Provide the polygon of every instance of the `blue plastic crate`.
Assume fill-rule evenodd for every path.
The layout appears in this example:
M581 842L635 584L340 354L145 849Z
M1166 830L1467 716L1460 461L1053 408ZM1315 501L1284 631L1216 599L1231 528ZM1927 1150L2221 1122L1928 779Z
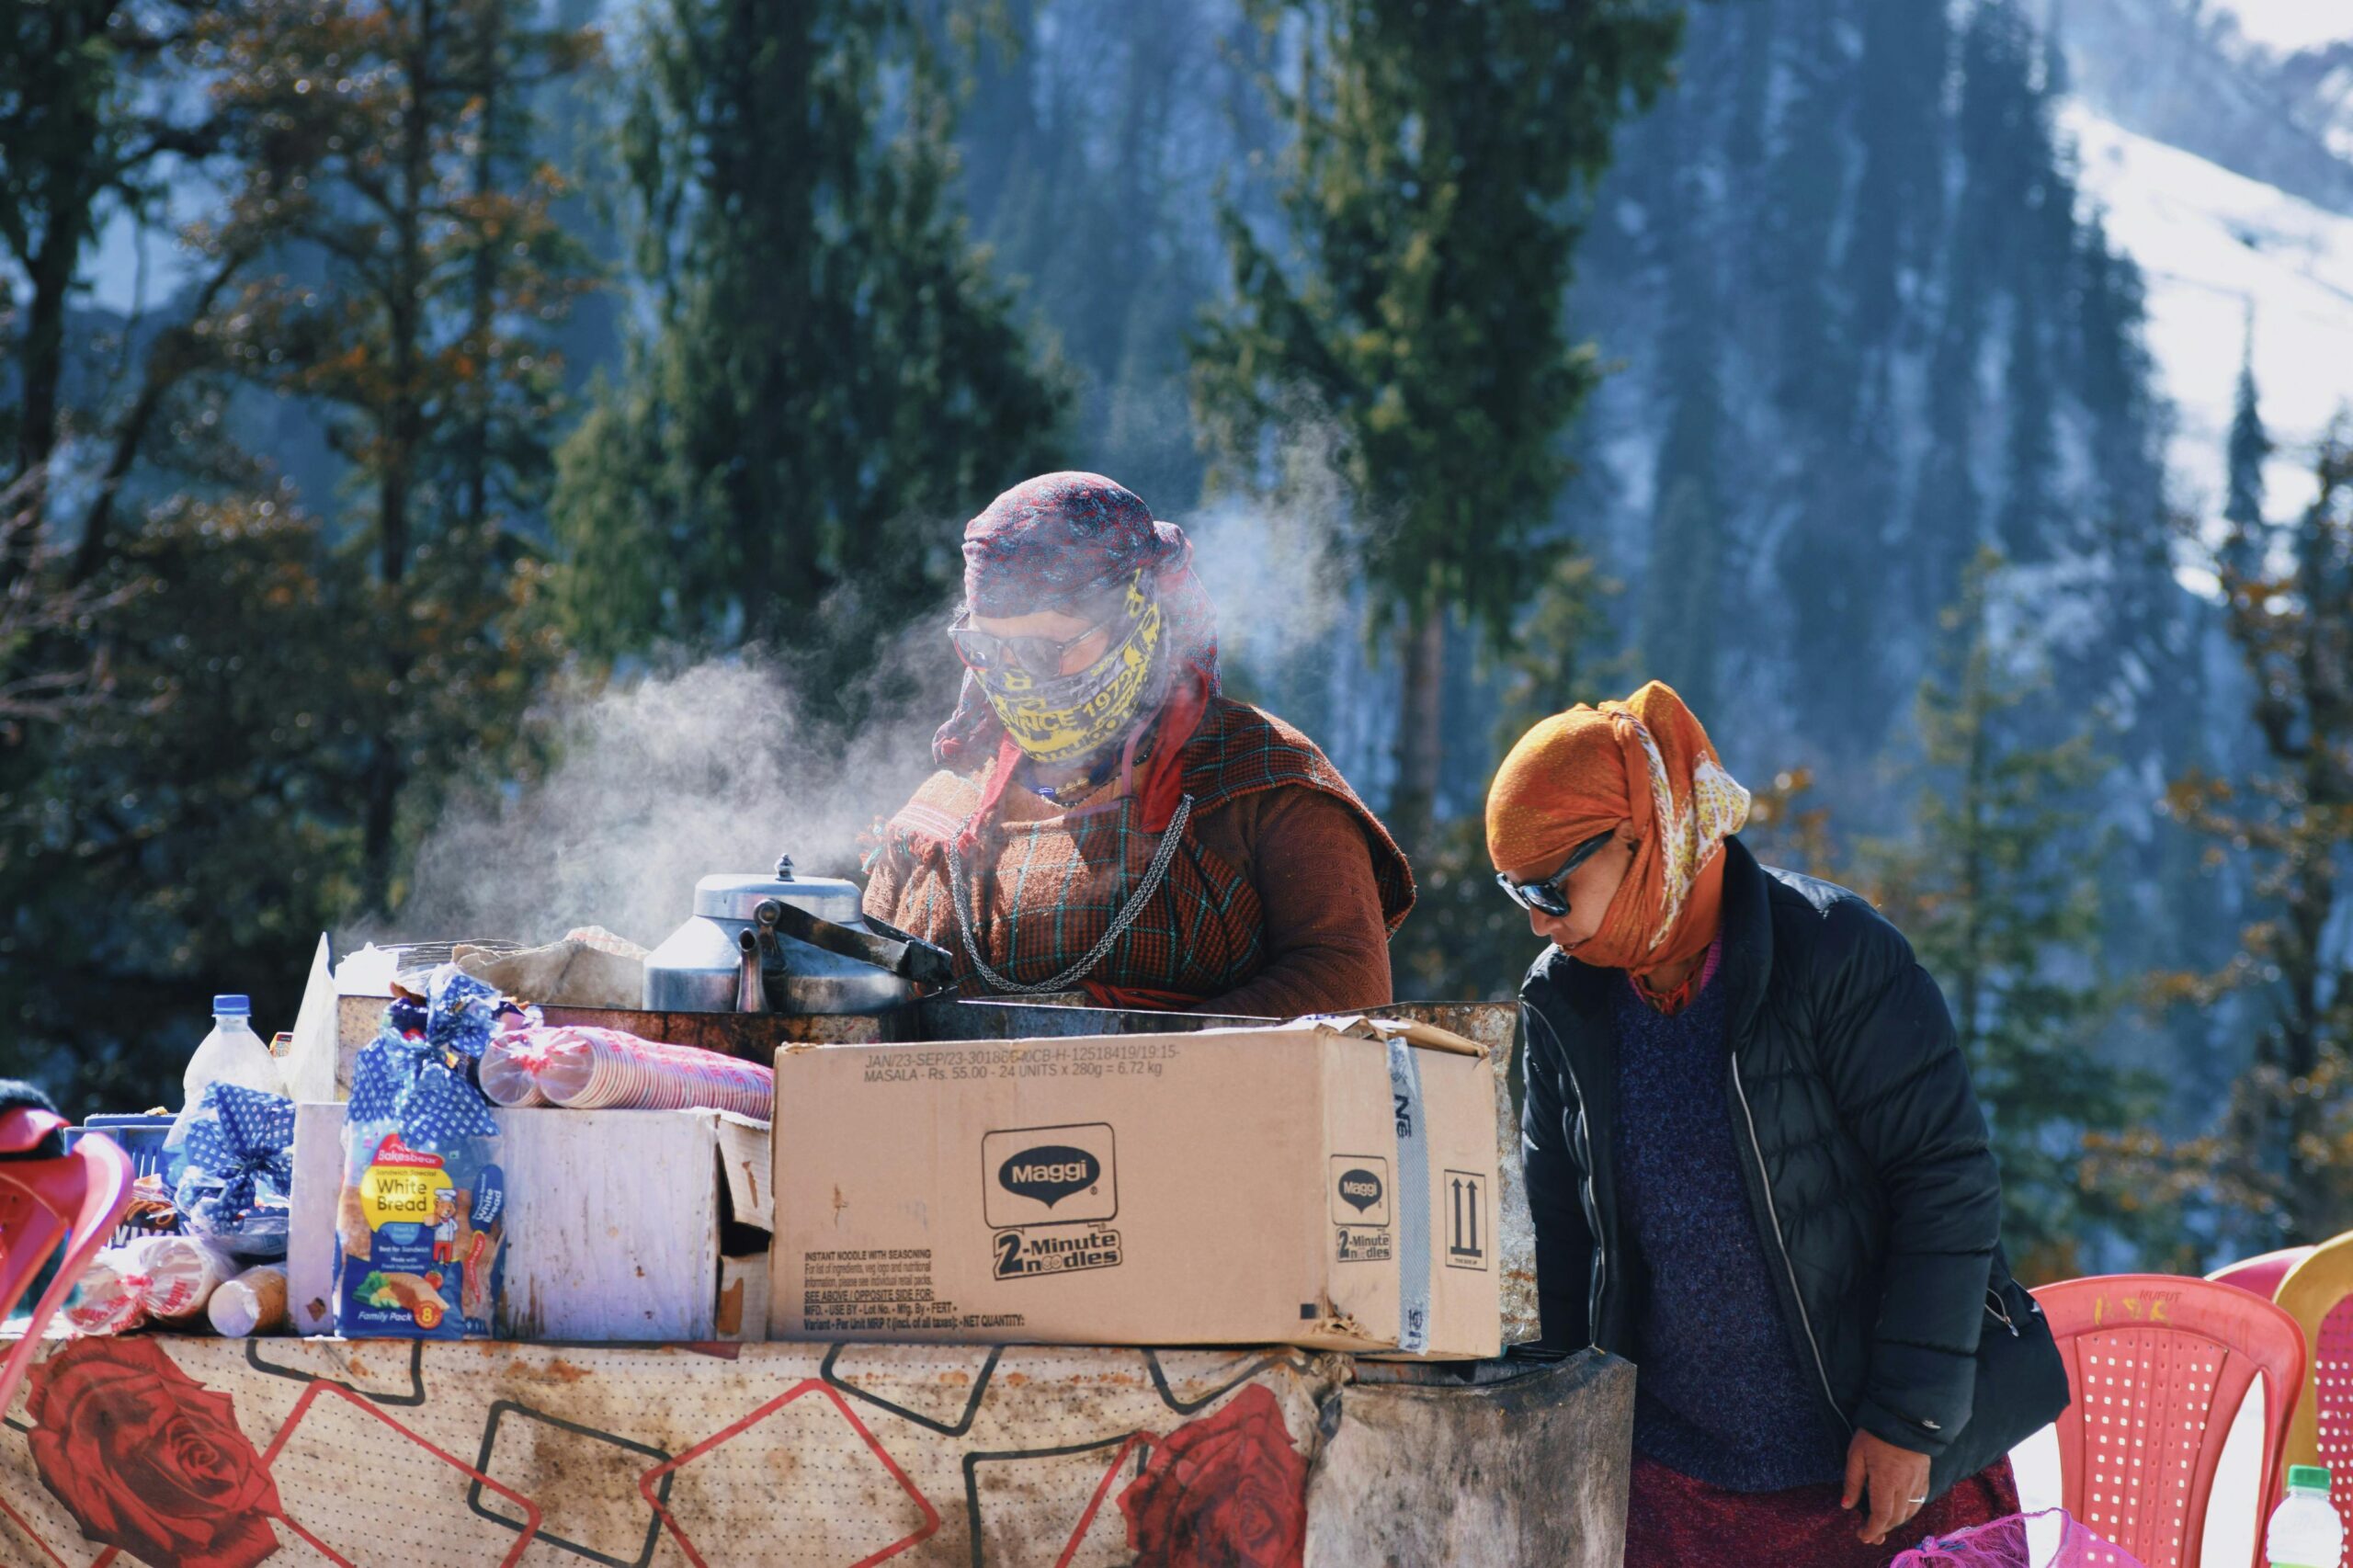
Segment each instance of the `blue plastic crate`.
M176 1118L167 1114L92 1115L85 1124L66 1129L64 1138L69 1148L87 1132L102 1132L117 1142L131 1158L135 1176L164 1178L166 1157L165 1141ZM127 1220L118 1226L112 1244L118 1245L135 1236L177 1233L176 1218L166 1221Z

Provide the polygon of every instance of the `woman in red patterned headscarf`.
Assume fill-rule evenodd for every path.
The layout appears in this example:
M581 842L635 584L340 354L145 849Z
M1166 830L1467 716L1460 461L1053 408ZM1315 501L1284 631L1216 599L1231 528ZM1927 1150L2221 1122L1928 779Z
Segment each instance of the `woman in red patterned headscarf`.
M868 913L949 949L967 994L1029 995L1083 990L1096 1004L1276 1017L1380 1005L1392 999L1387 941L1414 902L1411 872L1393 842L1318 748L1294 728L1220 691L1213 613L1191 565L1190 541L1123 487L1093 473L1040 475L1002 494L964 529L966 601L949 631L965 672L958 708L933 740L938 771L888 824L869 863Z

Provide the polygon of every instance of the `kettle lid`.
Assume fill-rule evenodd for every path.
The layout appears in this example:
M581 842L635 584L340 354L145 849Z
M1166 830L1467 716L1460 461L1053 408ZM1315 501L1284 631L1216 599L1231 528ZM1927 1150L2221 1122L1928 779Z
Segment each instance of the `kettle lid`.
M718 873L700 878L696 885L694 914L704 917L749 921L759 902L773 898L839 925L860 919L863 895L856 883L839 879L798 875L789 855L781 856L773 873Z

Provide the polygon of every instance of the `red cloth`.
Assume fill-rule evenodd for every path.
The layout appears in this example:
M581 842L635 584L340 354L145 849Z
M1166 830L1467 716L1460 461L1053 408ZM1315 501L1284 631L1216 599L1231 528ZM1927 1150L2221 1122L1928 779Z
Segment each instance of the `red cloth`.
M1637 1455L1631 1477L1624 1568L1886 1568L1901 1551L1916 1547L1930 1535L1942 1535L2019 1513L2015 1480L2006 1459L1957 1484L1879 1546L1865 1546L1857 1537L1862 1515L1840 1509L1840 1485L1810 1486L1764 1494L1740 1494L1713 1487Z

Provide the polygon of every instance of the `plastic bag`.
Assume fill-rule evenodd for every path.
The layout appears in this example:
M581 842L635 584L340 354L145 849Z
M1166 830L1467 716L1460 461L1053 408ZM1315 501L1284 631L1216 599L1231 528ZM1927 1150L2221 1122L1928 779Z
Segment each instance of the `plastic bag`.
M2137 1559L2094 1534L2060 1508L2012 1517L1932 1540L1896 1557L1892 1568L2143 1568Z
M189 1233L214 1241L239 1257L259 1260L284 1257L287 1249L290 1204L294 1108L290 1099L217 1081L208 1085L188 1124L183 1163L173 1199Z
M506 1191L497 1125L475 1081L475 1066L506 1003L495 990L446 964L426 982L426 1006L395 1001L376 1038L358 1054L345 1124L345 1175L338 1208L337 1330L348 1337L486 1337L504 1259Z

